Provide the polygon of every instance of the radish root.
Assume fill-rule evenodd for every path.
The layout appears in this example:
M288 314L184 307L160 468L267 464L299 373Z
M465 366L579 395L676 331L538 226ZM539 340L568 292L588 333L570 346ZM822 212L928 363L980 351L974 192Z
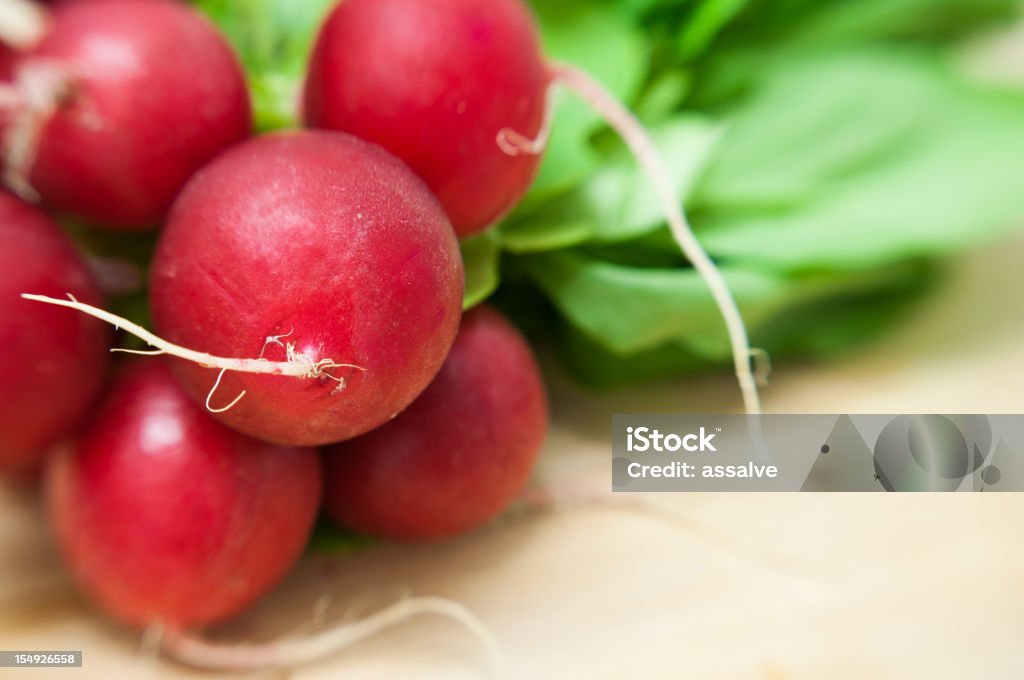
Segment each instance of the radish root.
M274 336L267 336L258 358L263 358L266 351L267 347L273 345L285 348L285 344L281 342L281 338L290 337L294 332L294 326L288 333Z
M164 628L162 624L156 623L149 626L143 631L135 657L136 672L134 677L140 680L155 680L159 675L158 662L160 651L160 642L164 633Z
M510 128L503 128L497 133L496 142L500 149L509 156L517 156L522 154L535 155L543 153L548 143L553 124L555 105L554 106L555 88L551 87L547 90L544 109L544 114L541 126L536 136L532 139L521 133Z
M245 395L244 391L226 407L219 409L210 408L210 400L227 371L265 375L274 375L307 379L327 378L336 381L342 389L346 380L331 373L334 369L347 368L365 372L364 368L357 365L337 362L329 358L317 360L296 351L294 343L286 344L287 360L283 362L271 361L262 358L250 359L221 357L185 348L163 339L129 320L93 306L78 301L71 296L66 300L31 294L21 294L24 299L73 309L103 321L140 339L156 349L152 350L141 350L113 349L113 351L151 356L160 355L170 355L209 368L222 369L206 400L207 407L211 412L220 413L232 408Z
M764 384L767 353L762 350L752 350L743 318L723 276L699 243L684 215L680 201L670 183L657 149L650 137L636 117L601 84L587 73L571 65L557 63L552 65L552 86L548 92L548 112L541 132L536 139L531 140L512 130L504 129L498 134L498 145L506 153L513 156L523 153L539 154L544 150L549 134L551 116L551 90L560 85L572 91L604 117L605 121L616 131L629 148L655 188L674 239L708 286L725 322L729 336L736 374L743 397L746 413L753 415L762 413L757 384ZM754 358L760 359L759 372L760 380L755 377L751 364Z
M32 48L42 39L48 28L49 19L47 11L37 2L30 0L0 0L0 41L16 51L24 51Z
M481 621L463 606L453 601L437 597L415 597L401 600L386 608L362 619L342 624L324 632L301 639L281 639L267 643L249 644L224 644L211 642L192 634L168 629L163 632L161 643L163 653L169 658L192 667L210 670L246 671L290 668L330 657L368 638L420 615L430 614L445 617L456 622L478 638L485 645L492 669L500 667L500 654L496 641Z
M206 399L205 404L206 409L211 413L217 414L226 412L235 406L246 394L245 390L241 391L236 398L227 405L221 408L213 408L210 404L212 398L219 386L227 369L222 369L219 373Z

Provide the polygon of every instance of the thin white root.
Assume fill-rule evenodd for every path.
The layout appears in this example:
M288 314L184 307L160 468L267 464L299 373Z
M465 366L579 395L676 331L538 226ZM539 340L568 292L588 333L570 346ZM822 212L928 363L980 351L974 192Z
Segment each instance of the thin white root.
M496 641L481 621L463 606L453 601L437 597L416 597L402 600L378 612L359 620L342 624L334 628L306 638L290 640L284 639L260 644L224 644L209 642L197 636L178 631L165 631L162 640L162 650L167 657L192 667L210 670L246 671L291 668L330 657L368 638L420 615L431 614L448 618L458 623L484 643L493 669L500 668L500 653Z
M511 128L503 128L497 133L496 142L500 149L509 156L517 156L522 154L531 155L537 155L543 153L548 144L553 124L555 105L554 106L555 88L548 88L545 99L544 114L540 129L535 138L531 138Z
M48 13L40 3L29 0L0 0L0 41L16 51L23 51L33 48L42 38L48 29L49 20Z
M216 390L226 371L266 375L275 375L308 379L326 377L344 385L344 378L333 375L329 371L339 368L348 368L361 371L366 369L353 364L339 363L329 358L317 360L295 351L295 346L289 343L286 347L288 360L283 362L270 361L262 358L250 359L221 357L185 348L167 341L126 319L101 309L79 302L73 298L66 300L31 294L21 294L24 299L73 309L103 321L140 339L156 349L151 351L117 349L111 350L135 354L152 355L167 354L209 368L222 369L220 374L207 399L207 408L216 414L234 406L244 396L244 392L223 409L210 409L210 398Z
M164 632L164 625L158 622L149 626L143 631L135 657L135 670L133 677L139 680L154 680L158 677L159 671L158 664L161 642Z
M213 408L211 405L211 400L214 394L219 387L222 380L227 369L222 369L219 373L214 384L208 394L205 403L206 409L211 413L217 414L226 412L235 406L245 395L247 391L244 390L232 401L226 406L219 408Z
M3 180L8 187L24 199L31 202L39 201L39 197L29 180L42 130L68 97L72 89L72 77L61 63L49 60L32 59L19 66L14 74L14 83L2 98L6 104L5 108L8 121L2 141L2 151L4 170Z
M686 220L680 200L670 183L657 149L642 125L630 111L589 74L571 65L556 64L552 66L555 80L574 92L601 114L629 147L654 186L661 202L670 230L681 249L707 284L725 321L730 339L736 374L743 397L746 413L761 414L761 407L757 384L751 368L751 350L743 318L723 276L700 244Z
M265 342L260 353L259 358L263 358L267 348L273 345L285 348L285 344L281 342L281 339L290 336L294 333L294 326L288 333L274 336L269 336L265 338Z
M111 348L110 351L114 353L121 353L142 356L159 356L167 354L162 350L139 350L124 348Z
M657 149L642 125L624 105L600 83L587 73L571 65L556 63L551 65L553 81L548 93L548 110L545 125L537 139L531 140L511 131L504 130L499 134L498 145L511 156L520 153L541 153L546 145L551 119L551 89L560 84L572 91L603 116L606 122L619 134L651 181L658 195L667 222L678 245L707 284L720 311L728 330L736 374L743 397L746 414L761 414L758 386L751 365L755 354L761 358L761 368L767 366L764 350L751 350L743 318L723 276L699 243L687 221L678 198L670 183ZM759 371L763 382L764 371Z

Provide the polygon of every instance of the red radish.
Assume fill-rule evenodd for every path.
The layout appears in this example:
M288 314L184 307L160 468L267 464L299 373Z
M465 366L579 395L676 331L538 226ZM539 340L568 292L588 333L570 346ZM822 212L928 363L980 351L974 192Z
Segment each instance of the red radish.
M325 450L325 509L332 519L355 530L394 539L406 540L443 538L468 531L497 516L519 493L528 479L544 439L548 423L546 399L539 371L527 343L512 325L491 308L478 307L466 314L453 348L437 378L411 406L391 422L363 436Z
M231 49L212 24L187 4L173 0L69 0L54 5L47 33L36 47L20 55L13 65L17 87L22 97L15 121L6 131L4 143L8 183L23 194L35 191L47 203L101 224L122 229L142 229L157 226L189 176L225 148L249 135L251 124L251 111L243 72Z
M152 267L151 300L156 330L168 341L223 357L263 358L252 368L292 365L299 373L273 376L227 371L214 397L222 405L244 391L245 397L216 417L240 431L270 441L293 445L316 445L343 440L371 430L407 407L439 371L456 333L461 312L463 275L458 246L447 218L424 184L402 163L378 147L340 132L306 132L272 134L237 146L195 176L173 208ZM220 376L202 364L233 368L198 358L198 363L176 361L177 374L195 400L206 399Z
M737 374L748 413L760 413L760 401L751 366L752 355L743 319L722 275L700 245L689 226L652 141L636 118L588 74L566 64L548 64L541 53L535 25L523 0L344 0L334 9L321 30L310 63L304 95L304 118L309 125L347 131L382 145L410 165L437 194L461 237L477 232L499 219L526 192L546 143L551 121L548 92L555 85L566 87L585 99L619 133L655 186L671 232L684 253L706 281L727 325Z
M541 55L536 29L529 11L520 3L507 0L343 0L325 22L313 51L305 90L304 117L308 125L346 131L379 144L398 156L423 178L439 198L460 237L485 229L511 208L526 191L538 167L539 155L509 156L495 142L505 128L533 137L541 130L550 75Z
M162 360L135 364L117 379L109 397L73 449L56 456L46 473L47 505L59 545L81 587L104 610L122 622L139 626L160 623L174 630L223 619L237 613L279 581L301 553L315 521L322 483L318 456L314 449L287 448L258 442L220 425L185 397Z
M76 426L98 394L106 373L110 335L107 328L93 319L23 300L18 296L27 289L58 296L70 294L87 303L99 304L100 294L80 256L69 239L42 213L7 193L0 191L0 310L0 456L0 472L26 472L38 465L47 449Z

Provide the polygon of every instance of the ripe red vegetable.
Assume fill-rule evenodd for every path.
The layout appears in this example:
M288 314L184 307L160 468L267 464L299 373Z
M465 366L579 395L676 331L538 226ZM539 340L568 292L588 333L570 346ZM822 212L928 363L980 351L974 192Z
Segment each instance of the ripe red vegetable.
M403 410L427 385L441 367L459 325L463 287L462 263L452 229L436 199L405 165L378 147L340 132L309 131L273 134L236 146L194 177L175 206L159 244L152 269L151 302L157 333L173 343L224 357L304 361L311 365L326 359L360 368L335 367L315 378L226 372L212 402L220 407L245 390L245 397L217 418L236 429L269 441L295 445L316 445L339 441L368 431ZM191 362L175 361L176 371L192 398L205 400L219 373Z
M36 292L64 298L68 293L89 304L100 304L100 293L73 244L45 215L11 195L0 190L0 366L0 472L26 472L38 465L47 449L75 427L98 394L106 374L110 336L109 330L93 318L20 299L21 292Z
M55 457L46 474L47 503L57 541L80 586L105 611L125 623L142 626L158 622L177 629L231 617L275 584L299 556L314 524L322 483L318 456L314 449L286 448L258 442L219 425L183 394L162 360L140 361L117 379L109 397L74 448Z
M534 20L521 0L345 0L333 11L322 28L312 54L304 96L304 119L312 126L346 131L377 143L403 160L423 178L440 200L460 237L485 229L508 211L527 190L539 163L539 154L509 155L498 146L497 137L504 128L533 139L542 127L550 75L542 56Z
M50 29L38 46L18 58L14 65L16 78L36 81L35 86L48 90L57 110L48 120L45 112L28 112L19 135L30 135L34 119L43 114L44 121L27 162L27 180L47 203L104 225L125 229L156 227L189 177L224 148L248 136L251 126L251 111L243 72L231 49L212 24L186 3L169 0L68 0L53 6ZM12 158L12 141L7 139L8 164L21 162Z
M371 433L325 450L325 507L329 516L340 524L362 532L399 540L433 539L455 535L477 527L499 514L519 493L528 478L545 437L548 421L545 392L537 366L526 341L510 323L488 307L478 307L466 314L454 346L438 377L404 413Z

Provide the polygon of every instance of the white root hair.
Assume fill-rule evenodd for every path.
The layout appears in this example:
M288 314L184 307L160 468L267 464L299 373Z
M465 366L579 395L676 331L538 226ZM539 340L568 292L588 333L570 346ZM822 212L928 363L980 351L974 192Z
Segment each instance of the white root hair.
M513 156L523 153L539 154L544 150L550 133L552 101L551 90L560 85L572 91L603 116L608 125L619 134L653 184L674 240L708 286L726 324L737 377L742 394L746 413L754 416L762 412L757 384L764 384L768 365L767 355L763 350L751 348L743 318L723 276L697 239L685 217L677 192L672 187L655 144L637 118L600 83L587 73L571 65L556 63L551 65L552 85L548 91L545 121L537 137L532 139L506 128L499 133L497 142L503 152ZM757 378L751 365L755 358L759 363Z
M500 650L493 636L483 623L464 606L454 601L438 597L425 596L405 598L375 613L358 620L343 623L324 631L307 637L295 639L281 638L270 642L237 644L212 642L194 634L168 629L164 630L161 640L162 652L169 658L185 665L208 670L245 671L293 668L333 656L370 637L422 615L434 615L447 618L457 623L481 641L485 647L492 672L500 668Z
M221 413L235 406L244 395L244 391L225 407L216 409L210 406L211 399L226 372L231 371L250 374L271 375L309 379L328 378L344 386L344 378L331 373L334 369L345 368L366 372L363 367L353 364L337 362L329 358L315 360L307 355L297 352L293 343L286 344L287 360L282 362L259 358L253 359L221 357L179 346L158 336L129 320L93 306L80 302L70 295L67 300L32 294L21 294L24 299L72 309L101 320L140 339L156 349L146 350L113 349L112 351L150 356L161 355L170 355L208 368L221 369L217 379L206 400L206 408L214 413Z
M498 131L496 138L497 144L502 151L509 156L528 155L538 155L544 152L549 141L554 119L556 88L549 87L545 96L544 112L541 126L536 136L531 138L511 128L505 127Z

